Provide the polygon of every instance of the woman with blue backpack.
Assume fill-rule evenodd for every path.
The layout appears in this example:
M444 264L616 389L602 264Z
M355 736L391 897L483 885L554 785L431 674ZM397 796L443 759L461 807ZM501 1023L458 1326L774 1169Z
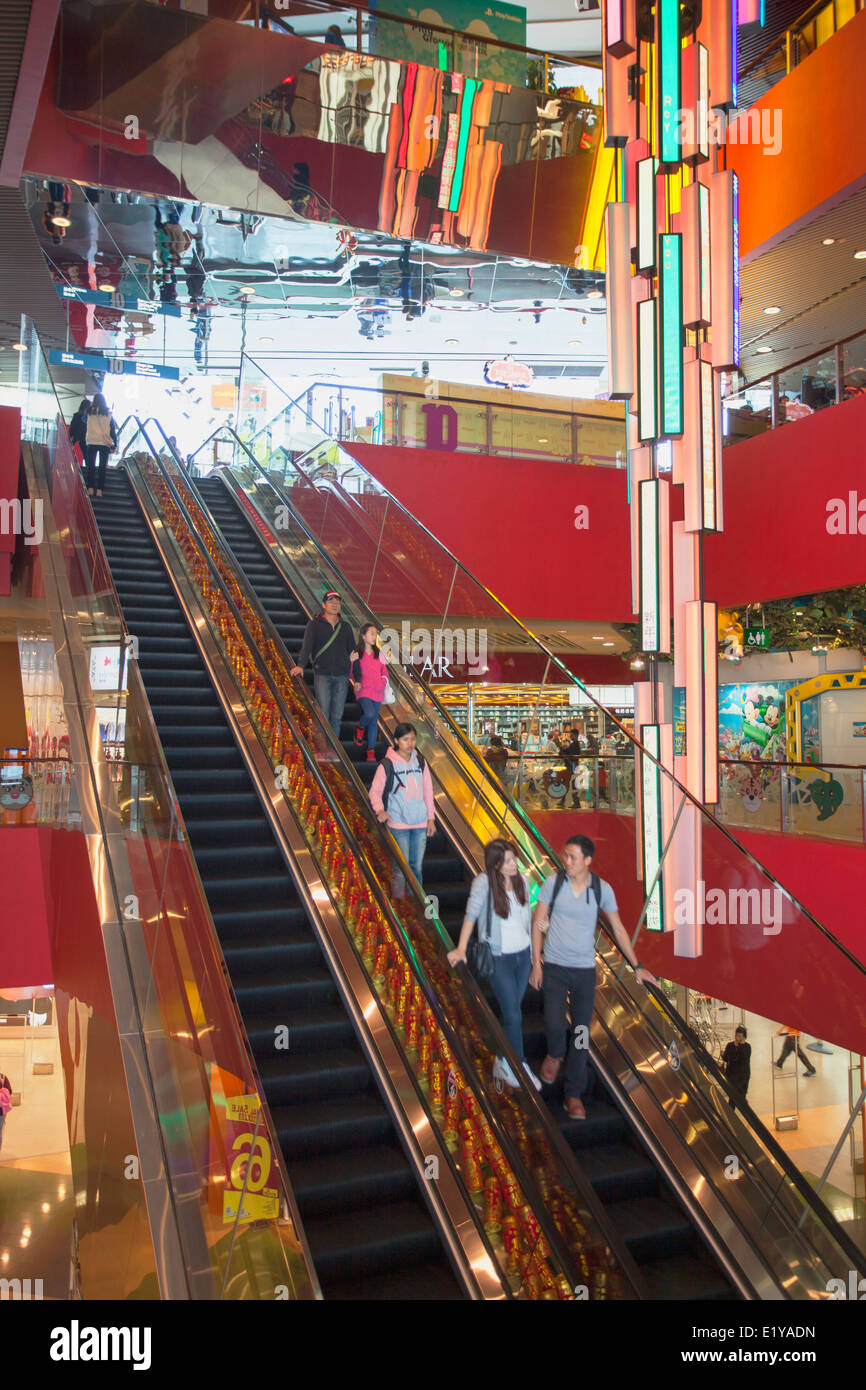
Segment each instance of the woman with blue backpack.
M425 760L416 748L417 730L410 723L399 723L393 731L393 744L377 767L369 793L370 801L379 821L387 826L396 841L418 882L422 883L422 868L427 839L435 834L435 810L431 776ZM403 875L398 872L395 876L393 891L396 898L404 896L405 884Z
M453 967L466 962L470 938L477 925L480 950L475 953L474 967L477 973L487 977L499 1005L503 1029L532 1084L539 1090L541 1083L525 1062L522 1026L522 1003L527 987L531 966L531 908L527 879L519 872L516 845L503 839L495 839L485 846L485 872L474 877L457 947L448 953L448 961ZM498 1056L493 1067L494 1080L516 1088L519 1082L506 1058ZM490 960L484 965L485 947L489 949Z

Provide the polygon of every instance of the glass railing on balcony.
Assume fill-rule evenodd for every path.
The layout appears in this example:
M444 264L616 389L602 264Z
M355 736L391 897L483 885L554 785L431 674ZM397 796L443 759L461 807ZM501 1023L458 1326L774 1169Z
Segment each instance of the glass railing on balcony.
M149 447L146 455L129 454L131 468L173 539L173 556L199 594L211 636L235 674L238 695L277 775L277 786L291 808L367 976L372 998L378 1000L418 1087L417 1097L448 1155L454 1153L454 1182L462 1186L468 1209L483 1205L483 1241L491 1264L522 1297L568 1297L586 1278L589 1298L634 1296L642 1288L638 1275L532 1087L523 1078L522 1067L471 979L462 984L446 962L449 939L430 903L373 813L365 790L304 685L289 678L291 660L181 468L172 462L157 427L149 421L128 444ZM507 1090L490 1085L496 1057L506 1056L521 1083Z
M316 1298L318 1288L290 1187L233 996L226 985L226 969L203 893L119 603L43 352L32 323L24 321L21 365L23 454L31 498L43 506L45 539L37 557L56 612L55 646L66 663L60 670L72 752L68 762L21 758L5 767L30 802L35 822L76 828L86 836L103 934L123 944L120 956L106 952L111 987L122 1018L132 1014L125 1046L134 1063L130 1105L142 1152L153 1153L157 1168L142 1175L149 1202L161 1181L167 1190L151 1235L161 1296L213 1299ZM82 1161L72 1174L80 1193L79 1233L86 1237L92 1196L109 1179L83 1115ZM121 1208L137 1214L143 1185L119 1179L113 1222L122 1235ZM27 824L32 811L9 790L3 823ZM99 725L107 720L115 732L110 745L102 742ZM128 1229L116 1265L125 1268L130 1238ZM99 1095L98 1079L88 1077L88 1089ZM63 930L78 932L79 923L69 920ZM130 1296L119 1277L117 1296ZM166 1253L177 1247L177 1268ZM86 991L80 1008L90 1008Z
M473 399L458 386L431 382L431 392L391 387L348 387L315 382L299 397L294 407L260 423L265 411L245 410L245 428L237 431L259 459L272 456L277 449L294 447L305 438L307 419L338 443L367 443L409 448L446 448L458 452L625 468L625 431L623 410L615 403L599 402L595 411L544 407L512 390L503 390L501 400ZM213 465L215 440L201 444L192 457L198 472ZM354 478L347 472L341 477L348 491L361 490L364 472ZM246 377L248 386L255 367L248 363ZM444 409L448 418L444 425L440 416Z
M806 418L827 408L866 393L866 333L859 333L829 346L819 352L749 383L723 399L725 444L730 444L777 427Z
M422 632L414 601L423 591L430 640L460 631L468 648L467 632L483 625L489 662L492 652L531 648L539 658L538 701L549 679L585 687L432 537L371 479L371 494L349 495L333 477L351 464L338 444L324 439L297 464L283 451L263 465L239 441L230 476L279 564L311 612L324 586L340 588L345 618L358 627L379 613L413 612L413 635ZM856 1254L850 1240L814 1202L807 1181L747 1107L732 1113L726 1081L664 996L620 980L621 958L615 946L603 946L606 968L597 997L593 1041L603 1064L620 1046L616 1020L629 1016L634 1068L650 1095L646 1103L662 1141L688 1169L696 1159L687 1137L698 1129L706 1138L699 1179L722 1208L734 1201L749 1232L759 1227L762 1256L780 1273L790 1256L789 1236L797 1244L807 1226L817 1244L800 1267L813 1296L826 1286L827 1269ZM826 1001L832 997L837 1029L842 1019L852 1047L866 1041L866 1019L862 1006L866 971L707 810L696 803L644 747L628 739L642 768L651 768L678 824L701 840L706 889L720 880L742 897L745 931L704 934L703 950L715 969L736 982L746 1006L778 1018L810 1010L826 1036ZM494 835L507 834L518 846L531 881L537 887L558 859L552 847L504 788L412 665L412 642L402 667L393 670L397 701L392 716L414 721L440 793L444 816L451 814L479 864L481 846ZM641 858L634 817L624 816L599 872L612 876L621 913L632 923L651 964L662 939L645 921L658 925L656 906L661 893L667 894L669 928L674 926L672 904L678 887L694 894L676 861L678 838L673 832L660 858L668 876L641 878L634 871ZM756 1187L719 1182L724 1154L744 1153ZM762 889L770 903L767 933L761 925ZM316 483L304 471L312 461L326 466ZM761 981L752 970L754 948L762 951ZM371 496L378 504L373 526L364 507ZM694 902L686 915L691 928L700 919ZM521 753L533 754L531 723ZM775 931L776 910L784 913L784 931ZM679 1063L684 1055L691 1059L684 1074ZM818 1230L833 1233L829 1247ZM677 1085L688 1075L687 1096Z

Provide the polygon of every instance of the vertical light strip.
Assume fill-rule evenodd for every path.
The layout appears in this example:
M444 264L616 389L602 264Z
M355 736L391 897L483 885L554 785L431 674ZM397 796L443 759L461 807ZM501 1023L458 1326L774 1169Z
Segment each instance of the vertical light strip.
M660 728L656 723L640 726L639 736L645 750L640 753L641 773L643 875L645 894L659 870L663 848L661 777L660 769L648 754L658 759L661 752ZM664 931L663 870L649 895L645 916L645 930L657 932Z
M711 280L711 252L712 248L710 220L710 197L709 190L704 183L698 183L698 223L700 267L700 292L701 322L705 325L710 324L712 313Z
M440 192L438 200L438 208L443 209L448 207L455 166L459 120L456 113L450 113L447 118L446 141L440 178Z
M657 75L658 155L662 166L677 167L681 161L680 130L678 115L682 108L681 69L680 12L679 0L656 0L657 22Z
M682 236L678 233L664 233L660 236L659 269L659 312L660 336L659 357L660 379L660 421L659 433L666 436L680 435L683 431L683 303Z
M719 370L731 370L739 365L739 285L738 192L736 176L733 170L723 170L712 175L709 181L711 190L711 234L713 252L711 264L713 321L712 342L713 365Z
M639 161L636 166L636 248L635 267L638 273L654 272L657 259L657 198L656 177L659 163L653 156Z
M641 649L646 652L669 652L671 619L669 498L670 494L670 482L651 478L640 482L638 500L639 512L640 610Z
M464 181L467 151L471 126L472 110L476 91L480 85L479 81L467 77L461 101L459 130L455 160L455 171L448 206L448 211L457 211Z
M656 331L657 309L656 301L652 298L638 302L637 310L638 403L638 434L640 442L653 441L657 435L657 384L656 361Z
M716 384L712 365L702 360L699 364L700 376L700 439L702 495L702 528L706 531L718 530L716 471L717 442L715 432L715 404Z
M718 721L718 620L717 605L712 602L705 602L701 605L703 610L703 676L705 737L703 741L704 753L704 790L703 801L707 804L716 804L719 799L718 776L719 772L717 727Z
M607 307L607 331L609 378L609 397L614 400L629 400L634 392L634 367L632 349L631 317L632 313L630 256L629 251L629 207L626 202L608 203L605 212L605 236Z

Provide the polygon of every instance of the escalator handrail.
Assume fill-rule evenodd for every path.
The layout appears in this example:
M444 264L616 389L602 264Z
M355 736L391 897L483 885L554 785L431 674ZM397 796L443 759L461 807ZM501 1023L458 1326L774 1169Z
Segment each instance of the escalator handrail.
M772 1137L750 1107L739 1107L745 1118L746 1110L756 1137L810 1207L819 1223L828 1229L833 1239L849 1253L855 1250L830 1211L804 1180L785 1152ZM718 1067L686 1021L662 992L651 986L644 986L662 1012L666 1014L673 1029L681 1035L706 1071L716 1078L720 1076ZM281 486L271 477L235 434L236 440L252 460L256 468L289 508L294 520L300 525L326 563L339 574L338 567L328 558ZM803 908L806 915L830 941L838 945L841 952L866 975L866 968ZM557 867L561 867L554 851L546 843L534 825L530 822L533 837L546 857ZM775 883L774 877L746 850L742 849L752 863ZM367 612L371 611L348 582L343 581L357 603ZM465 735L448 717L464 744L468 742ZM631 1000L635 1002L624 980L618 982ZM502 787L502 794L507 803L511 801L510 794ZM724 832L726 828L713 820L713 824ZM741 848L733 836L728 836L737 848ZM648 1020L647 1011L641 1007L641 1014ZM722 1077L723 1086L727 1091L727 1084ZM614 940L616 951L620 949Z
M306 765L312 774L357 862L364 867L364 875L386 920L399 936L407 959L415 968L439 1024L465 1076L474 1082L473 1090L525 1193L531 1197L536 1219L563 1269L571 1272L572 1262L555 1227L548 1217L541 1195L495 1110L489 1104L483 1084L455 1026L451 1023L413 950L406 931L380 887L375 870L344 819L341 809L308 750L291 713L285 704L257 644L196 527L185 504L157 452L150 444L153 458L224 600L228 605L257 663L258 668L280 710L280 716L291 729ZM594 1201L592 1214L605 1240L615 1254L622 1274L638 1291L642 1289L642 1280L608 1220L599 1216L604 1209ZM260 606L245 577L233 563L236 579L265 627L282 647L279 635ZM589 1205L590 1199L573 1161L568 1171L583 1201ZM208 517L218 541L224 550L229 549L196 489L196 501ZM553 1128L549 1117L537 1111L546 1132ZM529 1086L525 1086L526 1095L538 1106L537 1100ZM487 1027L494 1021L488 1010ZM560 1156L559 1146L553 1149Z

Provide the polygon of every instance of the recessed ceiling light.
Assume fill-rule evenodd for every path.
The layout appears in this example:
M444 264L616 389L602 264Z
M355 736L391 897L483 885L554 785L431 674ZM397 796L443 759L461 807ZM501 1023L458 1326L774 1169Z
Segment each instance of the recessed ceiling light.
M782 312L780 306L769 306L762 311L767 315L776 315Z
M463 297L464 292L461 288L454 287L449 290L449 295L452 297Z
M568 346L571 348L579 348L582 344L581 340L570 340Z
M18 342L13 344L12 346L15 351L22 352L26 351L27 349L26 345L22 343Z
M545 443L549 442L549 438L547 437L539 437L538 442L541 443Z
M269 336L262 336L259 341L263 344L269 344L273 343L274 339Z
M854 259L866 259L866 249L860 250L854 253Z
M607 647L613 646L616 644L612 641L606 641L602 644Z
M249 286L241 286L239 292L243 295L252 295L256 293L255 287Z
M452 346L459 345L459 340L453 338L445 339L445 345Z
M589 291L586 297L593 299L599 299L603 297L603 292L599 289L596 289Z
M69 218L62 216L54 216L50 219L53 225L61 227L67 227L71 226L71 221Z
M103 292L112 293L116 292L116 286L108 282L99 283L99 290Z
M827 246L835 244L835 238L831 237L823 238L823 245Z
M760 353L763 354L772 352L774 350L768 346L760 346L755 349L756 353Z
M592 640L600 641L604 641L603 635L593 635Z

